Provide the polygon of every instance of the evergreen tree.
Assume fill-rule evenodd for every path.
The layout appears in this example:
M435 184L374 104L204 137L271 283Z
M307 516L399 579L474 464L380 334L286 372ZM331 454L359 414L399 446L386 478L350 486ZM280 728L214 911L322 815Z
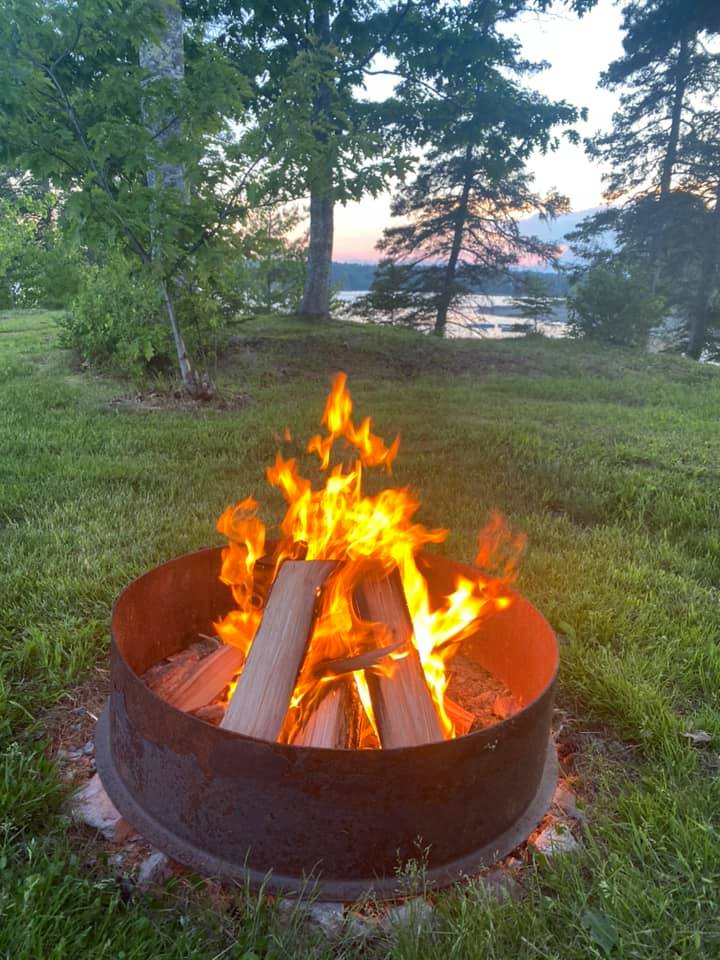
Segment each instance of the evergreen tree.
M402 82L397 94L408 102L416 134L426 150L412 180L394 198L391 215L405 222L387 229L379 246L390 258L413 264L425 264L424 279L434 297L434 333L444 336L451 306L486 279L504 272L523 255L550 261L558 252L555 246L521 234L517 219L535 212L549 218L567 209L567 200L556 193L542 198L535 193L525 163L534 149L549 150L557 143L553 128L574 122L578 112L566 103L554 103L521 87L521 79L534 68L520 59L517 43L500 28L515 16L522 5L515 2L478 0L447 10L427 1L414 19L410 14L405 22L411 41L396 50Z
M390 259L383 259L379 263L374 274L370 289L366 295L352 303L352 312L356 312L372 320L385 320L391 324L401 323L407 325L415 325L420 321L423 309L422 278L418 276L420 271L410 265L399 264Z
M691 133L698 128L703 104L720 95L720 57L708 48L699 3L684 4L677 0L634 0L623 8L624 55L607 68L601 85L623 91L611 130L592 139L587 146L591 156L607 165L606 198L622 204L589 218L569 237L575 251L595 265L618 262L648 276L652 291L687 316L689 354L699 355L708 317L699 299L707 303L715 269L705 241L714 231L707 214L714 201L712 173L707 162L697 163L701 153L708 161L708 151L698 151L698 138ZM711 143L718 135L709 114L705 110L704 135ZM696 293L699 282L705 293ZM697 177L702 166L705 179Z
M552 296L547 280L541 274L525 272L518 280L516 284L516 289L511 301L512 305L518 312L520 317L531 319L535 333L539 332L539 324L553 315L556 304L556 298Z

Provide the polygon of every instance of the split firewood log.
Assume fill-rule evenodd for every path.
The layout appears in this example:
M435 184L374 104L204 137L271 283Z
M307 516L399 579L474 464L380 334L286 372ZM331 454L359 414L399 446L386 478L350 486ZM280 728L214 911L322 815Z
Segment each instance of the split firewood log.
M379 737L383 748L406 747L444 740L443 734L417 651L413 642L413 629L404 594L399 572L396 567L390 574L370 574L361 581L355 591L354 600L357 611L364 620L383 623L387 626L401 647L385 661L391 669L377 668L366 671L366 676Z
M225 729L261 739L275 741L280 734L311 632L319 590L336 565L334 561L302 561L288 560L282 564L268 597L261 622L248 654L247 660L221 725Z
M350 748L353 730L353 713L354 703L349 680L342 680L333 684L313 711L304 727L300 731L293 741L295 745L330 748L331 749L345 749Z

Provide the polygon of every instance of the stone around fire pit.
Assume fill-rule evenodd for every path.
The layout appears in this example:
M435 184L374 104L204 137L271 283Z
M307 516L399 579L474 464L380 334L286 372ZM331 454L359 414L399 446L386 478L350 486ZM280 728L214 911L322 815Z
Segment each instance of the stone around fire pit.
M73 819L99 831L106 839L111 840L115 839L115 831L122 818L120 813L116 808L107 794L98 774L96 773L72 795L69 806L71 815Z

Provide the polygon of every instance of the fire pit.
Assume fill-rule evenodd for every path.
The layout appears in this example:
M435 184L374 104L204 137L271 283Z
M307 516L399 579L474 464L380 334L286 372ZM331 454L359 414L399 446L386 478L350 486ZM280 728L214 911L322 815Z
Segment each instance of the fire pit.
M130 823L165 853L203 872L244 880L278 893L311 888L321 899L350 900L370 892L390 899L403 891L397 874L408 861L423 861L429 884L445 885L494 863L527 838L549 807L556 780L556 758L549 732L558 653L554 634L539 612L508 586L516 559L507 557L503 576L493 577L422 550L445 535L409 521L418 505L404 489L389 489L370 499L361 493L362 466L389 466L398 450L372 434L369 419L355 429L343 377L338 377L324 414L329 436L309 441L326 471L332 446L341 437L360 452L353 467L334 467L319 492L300 476L295 460L277 459L267 478L281 488L289 505L279 541L267 540L253 500L226 510L218 525L231 545L182 556L147 573L124 590L112 613L111 698L99 722L96 740L98 772L113 802ZM467 666L503 685L514 708L475 730L472 713L445 695L458 650ZM219 633L214 650L168 693L152 689L147 678L170 658L188 655L199 637ZM481 545L478 563L516 541L495 524Z

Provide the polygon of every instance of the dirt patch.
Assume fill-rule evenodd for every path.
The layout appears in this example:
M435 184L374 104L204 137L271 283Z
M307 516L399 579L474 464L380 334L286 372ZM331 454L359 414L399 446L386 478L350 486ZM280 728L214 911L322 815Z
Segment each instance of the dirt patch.
M169 389L165 391L155 390L147 392L140 392L114 397L105 404L106 409L113 412L136 413L173 412L191 414L199 414L229 411L243 409L251 403L249 394L224 391L198 398L190 396L182 391Z

